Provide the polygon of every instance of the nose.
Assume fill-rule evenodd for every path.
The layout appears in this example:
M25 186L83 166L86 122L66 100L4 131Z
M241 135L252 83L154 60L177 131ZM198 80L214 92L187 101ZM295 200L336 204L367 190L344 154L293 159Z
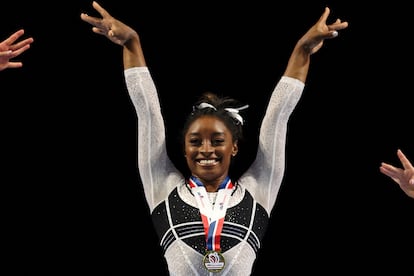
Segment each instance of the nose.
M211 143L210 141L205 141L201 144L200 148L200 152L206 154L210 154L214 152L214 147Z

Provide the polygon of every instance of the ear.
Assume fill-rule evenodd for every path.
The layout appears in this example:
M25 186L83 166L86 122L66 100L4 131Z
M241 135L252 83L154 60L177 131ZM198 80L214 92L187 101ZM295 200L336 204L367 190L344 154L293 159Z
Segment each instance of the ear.
M232 157L233 155L233 157L237 155L238 151L238 141L236 140L233 144Z

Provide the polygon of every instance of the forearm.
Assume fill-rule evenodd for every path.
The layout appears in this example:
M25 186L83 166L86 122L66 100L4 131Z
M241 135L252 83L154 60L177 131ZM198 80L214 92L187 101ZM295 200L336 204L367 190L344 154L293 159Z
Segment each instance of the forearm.
M143 52L141 45L140 40L137 34L135 32L135 34L132 38L125 42L124 46L123 47L123 59L124 69L128 69L134 67L146 67L146 64Z
M289 59L287 66L283 75L289 77L297 79L305 83L308 74L310 62L310 54L308 50L307 52L299 42L295 47Z

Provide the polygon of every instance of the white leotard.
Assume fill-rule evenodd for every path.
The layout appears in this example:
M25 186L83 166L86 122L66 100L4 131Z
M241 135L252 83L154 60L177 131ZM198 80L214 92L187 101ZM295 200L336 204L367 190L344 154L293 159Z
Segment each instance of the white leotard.
M237 276L250 275L273 207L284 175L285 163L285 149L288 120L300 98L304 88L304 83L296 79L283 76L277 84L271 96L260 130L257 156L249 169L238 179L232 181L237 185L228 206L221 237L221 248L226 264L222 271L215 273L208 272L205 268L203 262L205 247L205 234L196 201L187 184L187 180L174 165L167 155L164 119L161 112L157 90L147 67L134 67L124 71L127 88L138 117L138 166L148 206L166 258L170 275L186 276L191 275L233 275Z

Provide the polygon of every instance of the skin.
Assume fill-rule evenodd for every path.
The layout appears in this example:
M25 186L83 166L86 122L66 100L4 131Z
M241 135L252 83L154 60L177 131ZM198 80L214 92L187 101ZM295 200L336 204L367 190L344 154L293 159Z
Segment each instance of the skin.
M10 60L18 56L30 48L31 45L35 40L31 37L25 39L17 42L16 41L24 35L24 29L20 29L1 42L0 43L0 71L10 68L19 68L23 66L23 62L13 61Z
M399 168L387 163L382 162L380 168L380 172L389 177L397 184L398 184L402 191L409 197L414 198L414 167L408 159L400 149L397 150L397 155L401 163L403 168Z
M233 142L233 138L230 131L221 120L216 117L207 115L199 118L191 124L185 136L185 157L189 168L193 175L201 180L208 192L216 192L223 180L227 177L232 157L236 155L238 151L237 141ZM208 162L208 164L203 164L203 162Z

